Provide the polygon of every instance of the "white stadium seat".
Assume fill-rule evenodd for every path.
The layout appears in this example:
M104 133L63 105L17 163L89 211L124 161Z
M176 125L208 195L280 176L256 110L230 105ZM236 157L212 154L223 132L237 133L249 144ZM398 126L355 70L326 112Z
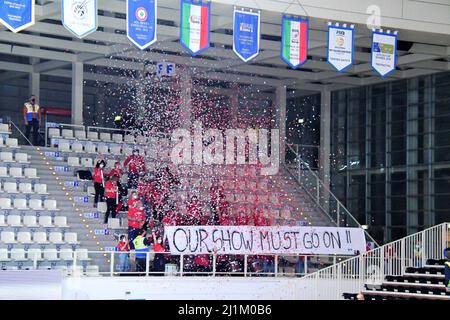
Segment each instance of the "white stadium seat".
M31 228L38 227L37 220L37 219L35 215L27 215L29 216L24 216L23 221L23 226Z
M28 210L27 204L27 200L25 199L14 199L14 208L20 210Z
M11 250L11 259L14 261L25 261L27 260L25 256L25 250L22 248L15 248Z
M71 129L63 129L62 132L62 136L67 139L72 139L74 137L73 130Z
M14 182L5 182L4 185L4 192L12 194L17 193L18 193L17 186L18 185Z
M120 134L112 134L112 138L114 142L118 143L122 143L123 141L123 136Z
M54 227L54 226L52 222L52 217L50 216L40 216L39 219L39 224L41 227L50 228Z
M11 200L12 199L6 198L0 198L0 209L12 209Z
M88 140L94 141L98 141L99 140L99 136L98 132L90 131L87 136Z
M0 124L0 133L10 133L9 129L9 125L7 124Z
M0 136L0 147L4 147L4 141L3 136Z
M147 143L147 137L143 136L137 136L136 139L136 143L139 144L146 145Z
M42 255L42 250L39 248L29 248L27 252L27 257L29 260L36 261L34 260L39 261L43 260Z
M116 156L121 155L121 146L117 145L115 147L114 145L111 149L111 153Z
M80 248L75 250L76 257L78 261L86 261L90 260L88 256L88 250L86 249L82 249Z
M7 224L11 227L22 227L21 218L21 216L17 215L9 215L7 218Z
M120 229L120 219L116 218L109 218L108 221L108 229Z
M30 199L29 206L30 209L33 210L43 210L42 204L42 200L38 199Z
M49 138L59 138L61 137L60 133L60 129L58 128L49 128L49 131L48 132Z
M37 169L35 168L25 168L25 172L24 176L31 179L35 179L38 178L37 173Z
M10 261L10 258L8 256L8 249L4 248L0 248L0 262L5 262Z
M8 244L12 244L16 243L15 237L15 233L10 231L4 231L0 233L0 241L3 243Z
M60 232L51 232L49 235L49 242L50 242L54 244L60 244L64 243L62 233Z
M78 244L77 237L77 233L71 232L67 232L66 234L65 232L64 238L65 242L69 244Z
M28 160L28 154L24 153L17 153L16 152L15 157L16 162L21 163L25 163L23 164L31 163Z
M0 152L0 160L4 162L14 162L13 158L13 154L10 152Z
M33 242L31 239L31 233L27 231L19 231L17 235L17 239L18 243L25 244L29 244Z
M126 155L127 156L131 155L132 154L133 148L129 147L124 147L122 150L122 154Z
M85 145L85 152L88 153L95 153L97 152L96 147L96 145L91 143Z
M101 154L108 154L109 152L109 147L107 145L99 144L97 150L98 148L98 153Z
M125 143L134 143L135 141L135 137L132 135L125 135L124 140Z
M100 140L107 142L111 142L111 134L109 133L100 133Z
M18 139L14 138L7 138L5 142L5 145L8 147L14 148L18 148Z
M0 166L0 177L7 177L9 176L7 171L7 167L3 166Z
M75 132L75 138L82 140L86 140L86 133L85 131L77 130Z
M80 166L80 159L77 157L68 157L68 165L71 166L76 167Z
M87 266L86 267L86 276L91 277L96 277L100 276L99 271L99 267L96 265L89 265Z
M41 195L48 194L47 189L47 184L35 184L34 187L35 194L36 193Z
M43 252L44 259L48 261L58 261L59 259L57 253L58 255L57 249L55 248L45 248Z
M34 232L33 237L33 241L38 244L47 244L48 242L47 237L47 233L45 232Z
M106 213L107 209L107 207L106 202L98 202L97 207L97 211L101 213Z
M81 166L85 168L93 168L94 166L92 158L81 158Z
M81 153L83 153L83 145L80 143L77 142L72 144L72 152Z
M2 213L2 215L0 215L0 227L8 226L7 225L5 219L5 217Z
M18 167L11 167L10 170L10 176L14 178L23 178L24 176L23 177L23 172L22 168Z
M58 146L58 150L62 152L68 152L72 151L70 149L70 144L67 142L60 142Z
M19 186L19 192L26 194L30 194L33 193L32 186L32 184L30 183L20 183Z
M66 261L72 261L74 256L73 254L74 254L73 250L69 248L61 248L59 252L60 258L61 260Z
M94 196L95 194L95 188L92 186L88 186L87 193L89 196Z
M54 218L54 225L59 228L66 228L68 227L67 222L67 218L64 216L58 216Z
M45 200L44 203L44 208L48 210L58 210L57 207L57 201L55 200Z

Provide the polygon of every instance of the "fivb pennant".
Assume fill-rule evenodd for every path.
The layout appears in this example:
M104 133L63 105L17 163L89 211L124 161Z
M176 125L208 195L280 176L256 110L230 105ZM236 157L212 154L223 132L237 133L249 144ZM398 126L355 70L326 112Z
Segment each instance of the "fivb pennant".
M242 10L235 9L233 21L234 21L233 42L233 50L239 58L246 62L254 58L259 54L260 46L260 15L259 11L255 13Z
M77 37L80 38L86 37L88 35L97 30L98 23L97 22L97 0L62 0L62 6L61 10L62 20L64 27Z
M130 41L142 50L144 50L157 41L157 0L127 0L127 36Z
M0 22L5 26L11 31L16 33L29 27L35 24L35 5L34 0L0 0Z
M209 48L210 46L210 2L204 3L202 1L188 0L181 0L181 14L180 37L180 44L184 47L194 56Z
M328 54L327 61L339 72L341 72L353 65L354 45L354 32L353 28L334 26L330 25L328 29Z
M371 63L374 70L379 73L382 77L386 77L396 69L397 59L397 36L392 34L379 32L373 32L372 49L372 59Z
M299 67L307 62L308 38L308 29L309 25L308 20L304 20L298 17L291 17L283 16L282 21L282 34L281 57L289 66L295 69Z

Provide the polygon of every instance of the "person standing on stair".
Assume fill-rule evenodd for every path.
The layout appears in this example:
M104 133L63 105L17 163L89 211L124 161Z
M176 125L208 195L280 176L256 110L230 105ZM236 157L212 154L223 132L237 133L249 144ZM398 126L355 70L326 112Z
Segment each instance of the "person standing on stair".
M31 94L29 102L25 102L23 109L24 122L26 126L25 136L29 141L30 137L31 129L33 129L33 143L36 147L38 144L38 133L40 126L42 122L42 115L40 107L36 102L36 97Z
M139 149L134 149L132 155L128 156L124 163L124 167L128 169L128 188L131 189L137 189L138 185L139 176L140 174L144 174L146 172L145 161L144 157L139 154Z
M114 176L110 178L106 184L105 189L107 208L105 215L104 223L107 224L108 222L109 214L113 218L117 217L116 216L118 201L119 194L118 193L117 176Z
M445 264L445 276L444 283L446 290L447 294L448 293L450 292L450 248L446 248L444 251L445 259L446 259Z
M105 179L104 173L105 161L103 160L98 160L96 164L94 171L93 178L95 192L94 203L94 208L97 208L98 202L103 202L104 196L104 190L105 184L104 177Z

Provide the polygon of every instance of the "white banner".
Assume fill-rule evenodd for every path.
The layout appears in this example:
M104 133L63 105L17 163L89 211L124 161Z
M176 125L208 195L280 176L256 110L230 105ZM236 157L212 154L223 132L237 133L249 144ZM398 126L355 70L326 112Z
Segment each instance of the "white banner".
M365 252L366 246L364 231L359 228L311 227L291 227L287 226L275 227L229 226L224 227L218 226L169 226L164 228L169 242L171 254L195 254L216 252L220 254L305 254L326 255L330 254L343 255L353 255Z
M353 64L354 38L354 30L351 28L337 27L333 26L329 26L328 53L328 62L337 69L337 71L341 72L349 67Z
M61 9L62 21L64 27L77 37L82 38L97 30L97 0L62 0L62 11Z
M379 73L383 77L385 77L396 69L397 36L395 35L378 32L373 32L372 53L372 65L373 69Z

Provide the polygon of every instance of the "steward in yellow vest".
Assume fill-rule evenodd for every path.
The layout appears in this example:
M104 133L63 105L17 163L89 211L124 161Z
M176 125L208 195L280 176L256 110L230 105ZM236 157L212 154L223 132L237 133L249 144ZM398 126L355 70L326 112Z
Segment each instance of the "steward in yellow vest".
M34 95L30 95L30 101L25 103L23 108L23 112L24 120L26 127L25 136L29 141L31 130L33 128L33 144L38 146L38 133L42 120L41 107L36 103L36 99Z

